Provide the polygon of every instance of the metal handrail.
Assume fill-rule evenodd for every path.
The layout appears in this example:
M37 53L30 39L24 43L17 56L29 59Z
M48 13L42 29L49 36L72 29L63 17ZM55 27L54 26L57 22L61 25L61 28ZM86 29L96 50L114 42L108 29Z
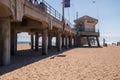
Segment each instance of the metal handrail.
M39 5L35 5L39 8L42 8L43 11L48 13L49 14L53 17L62 22L62 19L63 15L61 14L50 5L44 0L40 1L42 0L36 0L41 3L37 4ZM64 18L65 24L68 24L68 28L72 29L71 28L72 26L73 28L73 26L70 21ZM33 5L35 4L33 3L32 3ZM31 0L27 0L29 1Z
M42 1L47 7L47 13L49 14L60 21L62 21L62 15L50 5L44 0Z

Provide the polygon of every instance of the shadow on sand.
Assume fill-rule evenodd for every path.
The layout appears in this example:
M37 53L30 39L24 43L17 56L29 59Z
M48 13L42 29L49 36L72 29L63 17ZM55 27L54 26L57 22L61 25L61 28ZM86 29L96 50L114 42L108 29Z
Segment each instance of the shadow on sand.
M104 48L102 46L98 47L99 46L90 46L92 47L86 46L81 46L78 48Z
M25 50L17 51L16 55L12 56L11 57L11 61L12 63L8 66L0 66L0 75L2 75L9 72L13 71L20 68L33 63L41 60L46 58L50 57L50 59L55 59L53 58L59 57L63 58L67 56L61 53L65 52L73 49L75 48L70 49L72 48L66 50L66 49L63 48L61 52L58 52L55 48L51 48L53 49L49 50L47 55L42 55L41 52L42 54L42 49L38 49L40 50L37 52L36 52L33 50ZM76 47L79 48L103 48L101 47L88 47L84 46L86 47Z
M13 71L20 68L33 63L39 61L48 57L50 57L50 59L57 57L66 57L66 55L61 54L66 51L71 50L71 49L66 50L64 49L60 52L59 52L55 49L49 50L47 55L43 55L41 54L42 50L40 48L38 52L36 52L33 50L25 50L17 51L16 55L12 56L11 57L12 60L11 61L12 63L8 66L0 66L0 75L2 75L9 72Z

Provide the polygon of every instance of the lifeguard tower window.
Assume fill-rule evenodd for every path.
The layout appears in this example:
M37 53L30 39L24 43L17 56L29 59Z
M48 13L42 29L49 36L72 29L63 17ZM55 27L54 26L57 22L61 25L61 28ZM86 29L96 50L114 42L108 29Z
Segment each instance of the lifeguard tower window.
M84 30L84 26L78 26L77 29L77 31L82 32L86 31Z
M94 23L94 21L87 21L87 23Z

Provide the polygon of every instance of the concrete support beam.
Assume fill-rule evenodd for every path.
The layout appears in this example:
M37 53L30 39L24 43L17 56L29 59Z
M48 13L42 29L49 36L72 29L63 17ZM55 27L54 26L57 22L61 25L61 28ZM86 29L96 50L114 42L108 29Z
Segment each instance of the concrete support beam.
M81 44L81 38L80 37L76 37L76 45L78 48Z
M57 50L60 51L61 51L62 47L62 42L61 33L58 33L56 38Z
M1 21L0 19L0 65L9 65L10 63L10 51L11 47L10 49L11 45L10 47L11 41L11 37L10 39L11 35L10 22L10 21L6 19L2 19Z
M48 37L48 49L51 49L52 47L52 36L50 34Z
M77 47L77 37L75 35L74 40L74 47Z
M72 47L72 36L70 36L69 39L69 47Z
M80 35L79 40L79 46L82 47L83 46L82 41L82 37Z
M62 36L62 47L64 47L64 42L65 44L64 37L64 36Z
M30 37L31 39L31 50L35 49L34 48L34 35L32 33Z
M43 30L42 35L42 55L46 55L48 52L48 30Z
M88 46L91 47L91 44L88 36L87 35Z
M66 35L65 38L65 48L68 49L68 35Z
M68 46L70 49L70 36L68 36Z
M14 55L16 54L17 48L17 34L14 29L11 29L11 54Z
M35 51L38 51L39 45L39 33L37 31L35 34Z
M98 47L100 47L100 45L98 37L96 37Z

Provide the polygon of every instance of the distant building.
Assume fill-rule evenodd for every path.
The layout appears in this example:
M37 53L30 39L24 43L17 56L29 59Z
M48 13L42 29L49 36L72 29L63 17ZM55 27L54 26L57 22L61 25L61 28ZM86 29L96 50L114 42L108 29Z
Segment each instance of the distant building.
M99 45L100 47L98 38L99 36L99 32L95 32L95 26L98 22L98 20L89 16L85 15L85 16L79 18L75 20L74 19L75 25L75 31L76 29L80 38L80 45L83 46L84 44L88 44L90 47L93 43L94 45L96 40L97 40L98 47ZM97 39L94 38L95 36L96 38Z

